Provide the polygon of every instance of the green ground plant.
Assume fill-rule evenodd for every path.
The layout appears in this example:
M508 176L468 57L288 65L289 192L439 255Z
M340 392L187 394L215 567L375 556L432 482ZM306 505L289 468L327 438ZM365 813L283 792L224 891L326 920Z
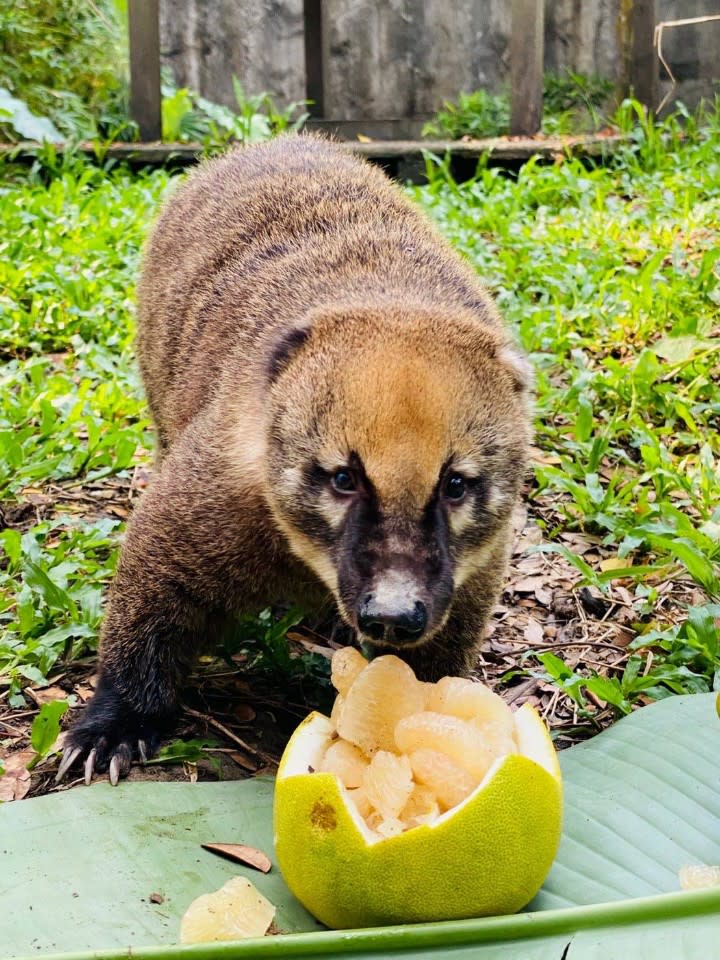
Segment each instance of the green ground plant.
M0 89L0 139L13 141L19 138L40 139L33 127L23 126L24 107L33 115L45 118L65 137L114 137L128 125L127 96L127 54L124 24L126 0L9 0L0 6L0 87L21 103L20 107L8 100Z
M560 551L577 569L580 580L602 591L620 577L631 586L635 619L631 656L612 676L570 667L550 650L519 668L549 677L586 711L590 692L622 714L647 698L720 688L717 618L720 589L720 399L718 306L720 302L720 107L709 108L702 117L653 125L630 103L619 116L630 139L605 166L590 167L572 159L550 166L531 161L514 177L482 164L472 181L457 184L443 161L428 158L429 185L410 192L480 273L533 359L537 381L536 444L540 451L532 494L548 549ZM26 682L43 683L53 670L95 650L103 595L114 568L123 521L92 510L74 510L56 493L128 482L134 467L148 463L152 442L132 352L133 292L140 247L153 214L175 179L162 170L140 173L58 157L50 150L30 173L8 165L0 171L0 215L5 226L0 261L0 463L0 509L10 521L0 535L0 694L19 706ZM323 674L318 663L292 661L282 633L296 621L292 612L280 633L270 618L249 622L224 653L241 652L264 671L315 679ZM616 564L606 569L576 556L558 537L569 530L597 536ZM661 589L687 594L687 616L669 622L656 612ZM40 520L12 521L13 512L46 495L54 504Z
M0 140L15 142L20 139L46 141L87 139L101 141L138 139L137 127L128 116L127 0L14 0L0 9ZM249 95L233 76L234 108L217 104L186 88L178 88L168 70L162 72L162 136L165 141L200 142L208 154L216 153L232 141L248 143L300 128L305 121L304 103L294 103L280 109L268 93Z
M543 131L547 133L580 133L599 129L605 123L614 90L613 82L603 77L587 75L567 70L557 74L547 73L543 79ZM504 136L509 133L510 111L508 90L494 93L481 89L470 93L461 92L456 100L446 101L435 117L423 127L423 136L456 139L464 137L485 138Z

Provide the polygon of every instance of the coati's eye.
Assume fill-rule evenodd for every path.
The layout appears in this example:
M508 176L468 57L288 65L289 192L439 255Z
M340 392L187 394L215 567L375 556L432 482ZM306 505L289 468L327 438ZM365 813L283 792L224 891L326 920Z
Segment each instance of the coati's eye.
M465 498L467 490L467 484L465 478L459 474L455 473L449 475L445 483L444 490L444 494L447 499L454 503L459 503Z
M340 493L352 493L356 488L356 484L353 476L348 470L338 469L331 477L331 484L334 490Z

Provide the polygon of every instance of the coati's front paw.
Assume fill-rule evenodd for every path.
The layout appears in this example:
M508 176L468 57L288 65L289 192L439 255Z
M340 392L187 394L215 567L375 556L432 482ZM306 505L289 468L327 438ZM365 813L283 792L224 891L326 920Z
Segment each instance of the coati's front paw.
M161 724L151 718L143 717L127 707L116 693L100 688L79 719L66 734L61 762L56 777L56 782L60 782L74 765L84 761L84 777L87 784L91 782L94 773L108 771L110 782L114 785L129 773L133 759L139 759L142 763L156 751L161 735Z

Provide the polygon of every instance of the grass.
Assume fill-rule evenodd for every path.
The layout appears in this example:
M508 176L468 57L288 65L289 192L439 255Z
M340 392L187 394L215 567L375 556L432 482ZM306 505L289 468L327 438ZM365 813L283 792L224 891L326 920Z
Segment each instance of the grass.
M105 171L69 158L50 171L38 169L28 178L20 178L10 166L0 188L0 206L6 227L0 260L0 352L6 358L0 373L0 503L7 508L54 488L64 491L101 484L105 478L127 478L135 462L146 460L152 441L132 350L132 292L137 270L140 245L151 216L170 181L164 172L135 177L123 171ZM96 646L102 592L114 569L120 522L104 515L97 519L53 510L51 516L27 530L7 528L0 535L5 561L0 570L0 678L8 683L11 703L20 703L23 680L42 681L60 657L75 657Z
M612 597L619 582L630 591L633 637L629 657L615 670L570 665L551 650L519 663L518 671L548 677L586 713L593 695L621 715L649 698L719 688L720 502L720 379L718 373L720 222L720 111L709 111L703 121L653 127L627 107L623 119L631 142L610 165L588 169L576 160L545 166L530 162L513 178L484 166L470 183L456 184L442 163L429 162L430 184L410 192L483 276L534 361L537 374L537 448L531 506L544 529L545 549L560 552L582 582ZM0 535L0 696L21 707L27 682L37 683L95 649L104 590L112 574L124 521L122 509L107 513L115 490L129 491L136 468L148 462L151 438L131 349L133 293L140 246L153 213L172 183L166 172L135 174L48 155L29 176L6 165L0 181L0 213L5 226L0 261L0 465L0 505L7 527ZM240 647L249 661L282 675L299 672L312 679L323 673L317 663L294 662L271 620L248 623ZM592 535L599 544L596 561L575 554L563 538L569 531ZM669 594L691 599L683 616L668 616L661 599Z

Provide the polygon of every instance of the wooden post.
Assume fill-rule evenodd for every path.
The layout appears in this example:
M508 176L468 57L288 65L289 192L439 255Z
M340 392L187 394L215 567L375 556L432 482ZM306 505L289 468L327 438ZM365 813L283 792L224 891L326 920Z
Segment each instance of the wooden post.
M309 115L314 118L322 118L324 114L324 89L323 66L322 33L322 0L304 0L304 8L303 12L306 85L306 98L312 102L308 108Z
M143 142L161 140L160 42L159 35L159 0L128 0L130 71L130 116L139 126L140 138Z
M654 47L654 32L656 21L655 0L633 0L630 22L631 43L629 80L635 99L654 112L657 108L659 87L658 76L658 59Z
M510 45L511 75L511 108L510 131L511 135L532 135L540 131L542 120L544 44L544 0L512 0L511 40Z

